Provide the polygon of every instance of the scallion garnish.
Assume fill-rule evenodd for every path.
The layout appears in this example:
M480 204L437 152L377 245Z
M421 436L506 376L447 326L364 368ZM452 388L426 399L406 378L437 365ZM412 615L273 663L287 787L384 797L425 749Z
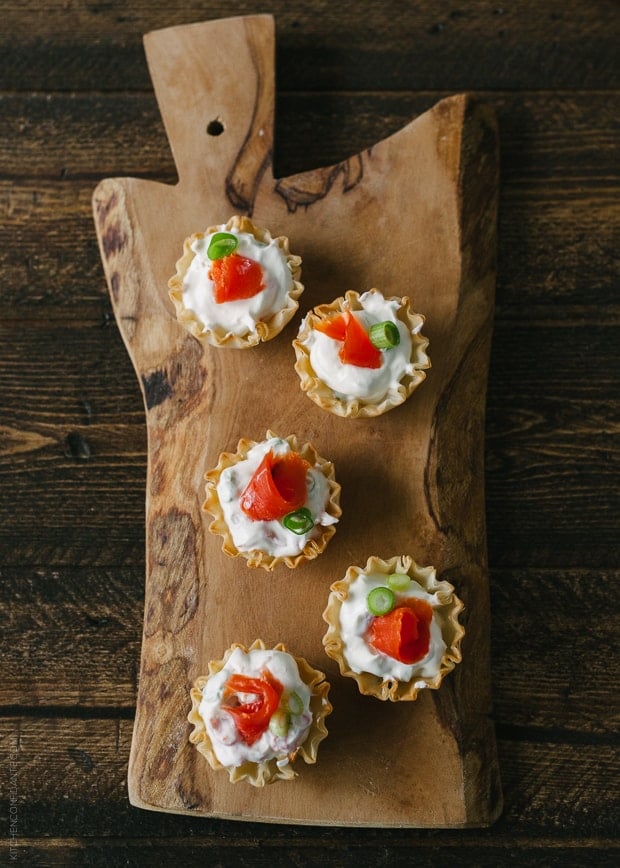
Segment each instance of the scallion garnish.
M366 600L369 611L374 615L379 616L387 614L394 608L396 601L395 595L391 589L387 587L376 587L368 593Z
M400 592L407 590L411 584L411 580L408 575L396 573L388 576L388 585L393 591Z
M400 334L398 328L394 322L390 321L383 322L374 324L370 327L369 336L372 344L379 349L389 349L397 346L400 342Z
M223 232L217 232L211 238L207 252L207 256L212 260L218 260L234 252L238 245L238 239L234 234Z
M282 737L286 736L289 726L289 717L287 712L282 709L277 709L270 718L269 724L269 728L272 733L277 736Z
M296 534L301 535L306 533L313 528L314 522L310 510L305 507L299 509L284 516L282 520L284 527Z
M302 713L304 706L303 700L302 699L297 692L292 692L287 698L286 705L289 712L293 715L298 715Z

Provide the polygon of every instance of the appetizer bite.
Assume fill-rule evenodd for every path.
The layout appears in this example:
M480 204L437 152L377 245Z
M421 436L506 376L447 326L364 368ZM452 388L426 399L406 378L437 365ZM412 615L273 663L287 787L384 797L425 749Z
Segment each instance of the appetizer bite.
M363 569L352 565L343 579L333 584L323 617L329 628L322 641L327 655L338 662L342 675L355 679L362 694L371 695L383 700L414 700L422 688L439 688L444 676L461 660L460 644L465 631L457 620L463 606L448 582L436 580L434 567L418 567L410 556L382 560L371 556Z
M318 306L303 319L297 338L293 342L296 354L295 368L300 378L302 390L321 408L341 417L365 417L378 416L403 403L425 378L425 369L430 368L430 361L425 351L429 341L420 334L424 321L423 316L410 312L408 298L385 298L379 290L372 289L361 296L352 290L332 303Z
M282 643L269 650L261 640L257 640L247 649L239 644L232 645L221 660L209 662L208 675L197 678L191 691L192 709L187 718L194 727L189 739L207 759L213 769L226 769L232 783L244 780L257 787L278 780L290 780L297 776L292 764L299 755L307 764L315 764L319 743L328 735L324 720L333 709L328 699L329 686L323 673L314 669L303 659L290 655Z
M291 568L319 555L335 532L335 526L342 513L339 504L340 486L335 479L333 464L319 456L311 444L299 445L294 434L284 439L268 431L265 440L259 443L243 439L239 441L236 453L221 453L217 467L205 473L207 497L203 508L215 517L208 529L224 537L223 550L227 555L245 557L250 567L262 567L271 571L281 561Z
M183 255L176 264L176 273L168 282L170 297L174 304L178 320L198 339L219 347L248 348L275 337L290 320L298 308L298 299L304 288L299 281L301 270L301 258L290 253L288 237L282 236L273 238L268 230L257 226L247 217L233 216L225 223L194 234L184 240Z

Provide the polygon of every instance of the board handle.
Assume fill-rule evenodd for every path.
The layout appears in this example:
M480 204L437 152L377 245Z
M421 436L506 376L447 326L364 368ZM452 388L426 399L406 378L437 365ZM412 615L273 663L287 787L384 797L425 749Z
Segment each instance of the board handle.
M207 195L221 196L221 183L224 176L227 199L237 212L251 214L259 185L266 172L271 173L273 153L275 91L275 24L271 14L230 18L157 30L145 35L143 44L157 100L179 176L179 182L194 191L197 186Z

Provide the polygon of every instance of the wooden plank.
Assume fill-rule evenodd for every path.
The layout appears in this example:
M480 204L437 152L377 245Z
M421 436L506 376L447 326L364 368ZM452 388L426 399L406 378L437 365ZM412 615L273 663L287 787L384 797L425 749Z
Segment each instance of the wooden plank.
M3 566L0 588L0 607L11 615L5 627L3 657L8 674L0 686L0 706L41 708L51 706L91 713L94 708L127 708L133 714L135 706L144 597L144 569L139 567L98 570L90 568L42 569L8 569ZM71 632L67 631L66 624L71 623Z
M153 93L0 93L0 121L3 131L3 148L0 154L0 173L20 179L75 180L128 174L173 182L176 171ZM567 198L587 168L589 194L616 183L617 122L620 99L619 91L508 91L494 90L472 92L479 99L493 106L499 122L502 165L502 188L550 190ZM332 90L316 93L278 92L276 99L274 175L283 177L344 160L398 130L451 92L437 90L412 92L399 87L398 92L384 93L377 91L355 93ZM311 155L305 144L312 139Z
M29 330L16 331L12 319L6 318L0 324L3 336L12 338L12 345L0 363L4 385L4 425L33 423L43 437L53 437L60 426L92 429L92 438L105 441L97 444L99 454L111 454L115 446L120 446L119 457L127 456L131 464L134 454L143 452L145 439L138 429L144 426L139 389L132 378L130 365L123 361L123 348L114 324L108 327L94 316L91 322L47 318L44 305ZM524 315L518 323L509 318L496 321L490 383L491 437L505 437L510 431L534 434L537 441L566 426L573 428L575 436L588 436L596 425L603 425L600 444L607 450L614 445L605 438L615 430L605 431L604 421L613 422L617 397L613 367L618 358L617 326L611 309L607 323L589 323L586 342L591 354L587 365L574 349L585 337L579 309L563 308L556 320L536 321ZM527 401L532 394L540 394L541 408L528 414ZM549 379L549 365L562 364L563 378L557 381ZM14 365L19 357L33 360L17 378ZM40 396L54 398L54 414L41 407ZM570 396L576 406L562 405ZM598 446L596 441L589 444L594 455ZM63 391L56 389L59 382L63 382ZM507 394L513 407L508 407ZM21 404L14 400L21 395Z
M475 0L459 6L428 0L409 5L390 0L380 4L365 0L346 7L318 12L313 4L299 9L281 0L268 4L278 24L278 87L299 90L332 89L407 89L453 88L456 80L465 88L538 88L542 79L558 88L608 88L618 77L613 61L618 37L617 8L613 0L598 0L595 6L574 0L550 0L543 4L528 3L526 7ZM186 24L204 19L205 8L199 5L192 9L179 0L169 5L164 16L157 16L147 0L132 4L131 14L119 0L81 8L52 3L42 16L35 0L28 0L22 5L11 4L5 11L0 47L4 59L2 88L20 90L104 90L149 89L140 35L158 26ZM231 4L218 0L209 4L208 16L214 20L231 15ZM235 15L255 14L257 5L243 0L234 6ZM317 63L317 47L322 50Z
M617 726L618 709L608 699L615 689L615 673L599 649L613 647L617 630L614 609L607 605L609 590L618 581L614 570L491 569L493 719L502 732L526 730L531 742L548 740L584 742L612 736ZM133 719L144 599L144 566L97 569L93 567L48 569L3 568L0 586L0 609L12 615L4 627L5 647L3 654L6 674L0 686L0 706L32 708L55 715L72 708L75 715L96 715L98 709L124 708ZM554 605L551 613L544 602L550 588L554 588ZM73 626L71 637L67 637L65 625L69 617Z
M249 840L234 845L234 860L236 868L269 868L276 864L303 864L304 868L357 868L361 865L380 864L382 860L395 868L411 865L411 849L415 846L417 863L431 867L438 864L456 863L464 868L494 868L503 863L517 864L522 868L538 868L542 864L550 868L581 868L593 860L598 868L616 868L620 851L613 841L584 838L574 842L568 842L545 839L535 842L491 842L467 841L445 845L441 839L407 841L392 845L389 839L382 844L352 843L345 846L317 837L312 841L299 844L295 841L275 844L268 840ZM205 842L201 836L169 841L82 838L68 839L46 838L37 842L20 842L18 857L28 865L62 866L86 864L94 866L145 864L146 860L163 864L186 863L207 860L207 864L226 865L230 858L230 843ZM4 849L8 861L8 847L0 845L0 854Z
M578 844L580 839L617 842L618 752L615 738L602 743L570 744L552 740L537 743L512 737L498 739L505 801L504 813L492 829L467 831L352 828L310 828L301 826L237 822L176 815L136 810L128 804L126 781L127 762L132 732L131 720L109 718L79 719L68 717L37 717L20 715L12 718L0 717L0 752L4 768L18 738L17 765L24 838L46 837L51 829L57 837L83 836L86 829L88 838L122 838L166 844L193 834L209 846L220 846L224 836L234 847L252 842L258 846L276 846L291 842L309 850L319 842L329 847L380 848L390 844L396 847L428 846L439 842L466 847L469 839L491 848L499 842L527 846L550 837L556 846Z
M144 484L146 473L146 434L141 393L114 324L103 328L94 310L91 321L59 322L58 312L44 304L27 329L6 322L0 327L5 349L0 367L3 382L0 479L13 496L0 500L0 540L6 565L58 565L76 563L104 566L144 562ZM569 319L571 308L557 309L557 321L534 322L524 313L522 322L497 321L491 355L486 432L486 486L490 563L495 567L613 566L618 529L616 438L619 404L613 371L620 344L617 326L588 327L588 365L574 349L584 339L581 318ZM562 378L551 378L549 373L561 367ZM26 368L17 366L19 358L32 360Z
M615 270L616 249L617 197L613 184L590 193L585 203L579 174L573 181L566 181L562 194L529 185L503 188L500 203L500 239L498 247L498 320L524 318L550 322L578 317L594 323L618 322ZM41 321L87 319L103 325L110 306L103 298L104 284L99 257L90 227L89 196L93 184L87 181L60 182L30 181L0 181L0 204L8 215L0 227L0 240L4 251L0 271L6 281L4 293L8 307L3 313L4 323L17 316L26 306L35 326ZM79 251L79 269L76 265L75 236L86 239ZM610 308L601 316L601 307ZM565 254L558 260L558 249Z
M600 735L611 739L617 731L620 707L609 699L617 673L601 649L614 647L618 621L618 606L609 602L610 591L618 582L618 569L607 571L559 568L555 570L534 569L492 570L491 595L492 627L492 672L494 692L494 716L505 738L509 738L510 727L531 728L528 738L544 740L566 739Z
M271 121L273 109L273 21L261 16L165 30L146 37L153 82L182 180L176 188L118 179L102 182L93 196L97 231L117 321L144 390L151 452L147 485L147 564L145 637L129 777L131 803L160 810L319 824L439 826L485 825L494 820L499 804L493 737L488 721L488 600L481 463L484 390L493 305L497 174L495 126L491 114L463 96L446 100L343 170L354 180L345 187L319 172L275 184L271 168ZM268 643L277 637L313 662L320 644L325 594L318 579L326 570L341 574L362 542L355 522L344 525L339 542L302 571L310 581L291 584L289 576L270 576L272 592L291 601L275 615L270 599L257 593L218 609L218 620L208 618L214 601L231 599L226 590L247 578L245 562L223 562L218 542L205 533L207 523L197 495L205 468L240 435L261 438L267 425L283 431L313 431L311 438L327 446L354 503L366 497L355 465L377 474L370 458L382 442L382 467L407 466L399 498L416 522L391 521L389 534L394 551L408 551L417 539L417 557L456 581L469 613L466 661L438 701L426 694L411 709L402 704L388 713L404 716L392 751L407 759L397 778L380 751L368 752L364 738L340 738L338 753L327 747L319 778L308 771L297 781L294 805L283 787L268 787L250 795L197 765L197 753L187 742L181 704L190 682L232 641L250 642L257 628ZM404 258L382 258L380 283L398 295L409 292L409 273L426 273L427 281L415 301L425 309L428 336L444 349L435 355L431 386L406 416L391 413L365 428L323 413L313 416L297 384L291 383L290 345L275 340L264 353L203 353L171 317L162 276L172 272L179 241L204 221L216 223L243 199L241 207L303 247L308 292L304 309L341 291L343 285L375 285L376 249L398 249ZM364 546L367 554L384 550L386 529L366 499ZM337 681L333 686L335 731L347 715L358 716L357 700ZM227 130L216 142L205 141L203 122L212 112ZM147 384L155 371L168 383L164 399L151 401ZM263 408L256 403L267 376L281 384ZM183 109L182 93L189 86L197 101L190 124ZM379 797L387 777L403 797L396 802ZM366 704L367 728L381 720L388 711ZM424 778L425 800L411 805L406 794ZM317 191L299 209L295 191L309 184ZM469 435L466 444L452 449L465 413ZM246 155L247 129L259 116L261 128ZM158 568L180 550L186 552L183 567ZM180 608L162 605L171 581ZM415 244L415 227L433 223L433 231ZM360 790L358 770L363 766L375 783ZM300 635L299 611L315 612ZM450 484L453 462L458 462L459 486ZM213 88L215 70L228 87ZM252 80L250 90L232 85ZM355 230L335 233L350 223ZM192 372L180 379L171 372Z
M55 523L52 514L47 518L47 522L34 527L24 514L24 521L10 529L0 532L0 549L3 553L3 568L12 568L28 562L36 566L55 569L74 566L83 567L94 564L98 566L117 567L144 563L145 540L143 526L124 524L126 516L117 514L106 528L100 521L95 527L75 519L63 524ZM135 482L136 514L139 510L138 499L144 506L144 476L141 483ZM17 510L26 502L27 498L19 497L15 500ZM131 494L131 485L127 489Z
M617 305L616 258L617 253L618 193L615 122L620 111L619 94L486 94L482 95L498 110L502 164L498 258L498 317L569 317L558 305L579 305L579 316L596 320L598 308ZM75 297L80 297L79 312L102 320L103 280L89 213L92 184L103 174L140 174L172 183L176 175L152 95L79 96L56 95L0 98L0 122L6 131L1 159L0 204L5 215L0 231L3 256L0 264L6 303L15 311L26 305L31 318L39 304L48 304L42 316L56 318L76 313ZM306 141L312 135L314 155L321 165L337 161L403 125L432 104L437 94L404 94L393 95L333 95L326 107L327 94L286 97L278 110L281 122L276 129L276 160L283 175L309 168ZM118 135L110 136L108 131L121 127ZM92 171L93 164L101 168L99 176ZM76 252L75 237L83 240Z
M499 120L502 163L498 289L487 420L487 507L490 541L494 700L506 802L504 817L488 832L271 827L138 812L128 806L124 782L130 735L131 647L137 650L144 569L143 487L147 457L141 395L111 316L90 219L90 191L99 176L135 174L173 183L175 172L146 71L140 34L157 25L199 19L205 10L173 0L162 14L154 4L52 4L28 1L3 8L0 110L0 250L3 396L0 400L0 486L11 495L0 499L0 607L6 614L5 697L22 696L38 714L20 769L20 834L19 861L28 864L212 863L329 865L420 864L610 866L618 861L616 763L608 762L615 713L599 649L616 647L605 589L613 586L617 534L614 468L617 393L609 375L616 357L617 289L617 3L497 4L476 0L460 7L434 0L401 5L360 3L338 11L273 1L279 37L275 175L284 176L348 158L423 112L449 90L483 82ZM120 728L98 754L96 731L109 726L115 702L122 703ZM79 624L77 647L69 649L62 633L64 605ZM559 612L549 623L539 614L547 602L540 588L559 589ZM228 16L230 4L214 0L209 15ZM73 711L55 705L53 678ZM62 783L67 757L74 766L68 793ZM6 835L0 841L0 862L10 859ZM255 4L240 0L234 11L255 12ZM521 349L537 360L536 371L528 370ZM87 728L64 714L91 716ZM92 777L103 773L97 802ZM602 326L589 349L590 325Z

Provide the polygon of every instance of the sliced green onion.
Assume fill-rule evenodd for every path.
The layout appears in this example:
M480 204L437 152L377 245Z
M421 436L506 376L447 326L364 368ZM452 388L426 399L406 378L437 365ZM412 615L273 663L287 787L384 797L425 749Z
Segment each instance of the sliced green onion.
M212 260L218 260L234 252L238 245L238 239L234 234L222 232L217 232L212 237L207 252L207 256Z
M379 616L387 614L394 608L396 601L395 595L391 589L387 587L376 587L368 593L366 600L369 611L374 615Z
M302 713L304 708L304 704L302 699L297 692L292 692L287 699L286 705L289 712L293 715L298 715Z
M277 736L282 737L286 736L289 726L289 715L284 709L277 709L270 718L269 724L269 728L272 733Z
M310 510L305 507L303 507L298 510L285 515L282 520L284 527L293 532L299 535L305 534L314 527L314 522Z
M398 328L394 322L390 321L385 321L371 326L369 333L370 340L374 346L380 349L389 349L395 347L400 343L400 334Z
M396 573L388 576L388 585L393 591L400 592L407 590L411 584L411 579L408 575Z

